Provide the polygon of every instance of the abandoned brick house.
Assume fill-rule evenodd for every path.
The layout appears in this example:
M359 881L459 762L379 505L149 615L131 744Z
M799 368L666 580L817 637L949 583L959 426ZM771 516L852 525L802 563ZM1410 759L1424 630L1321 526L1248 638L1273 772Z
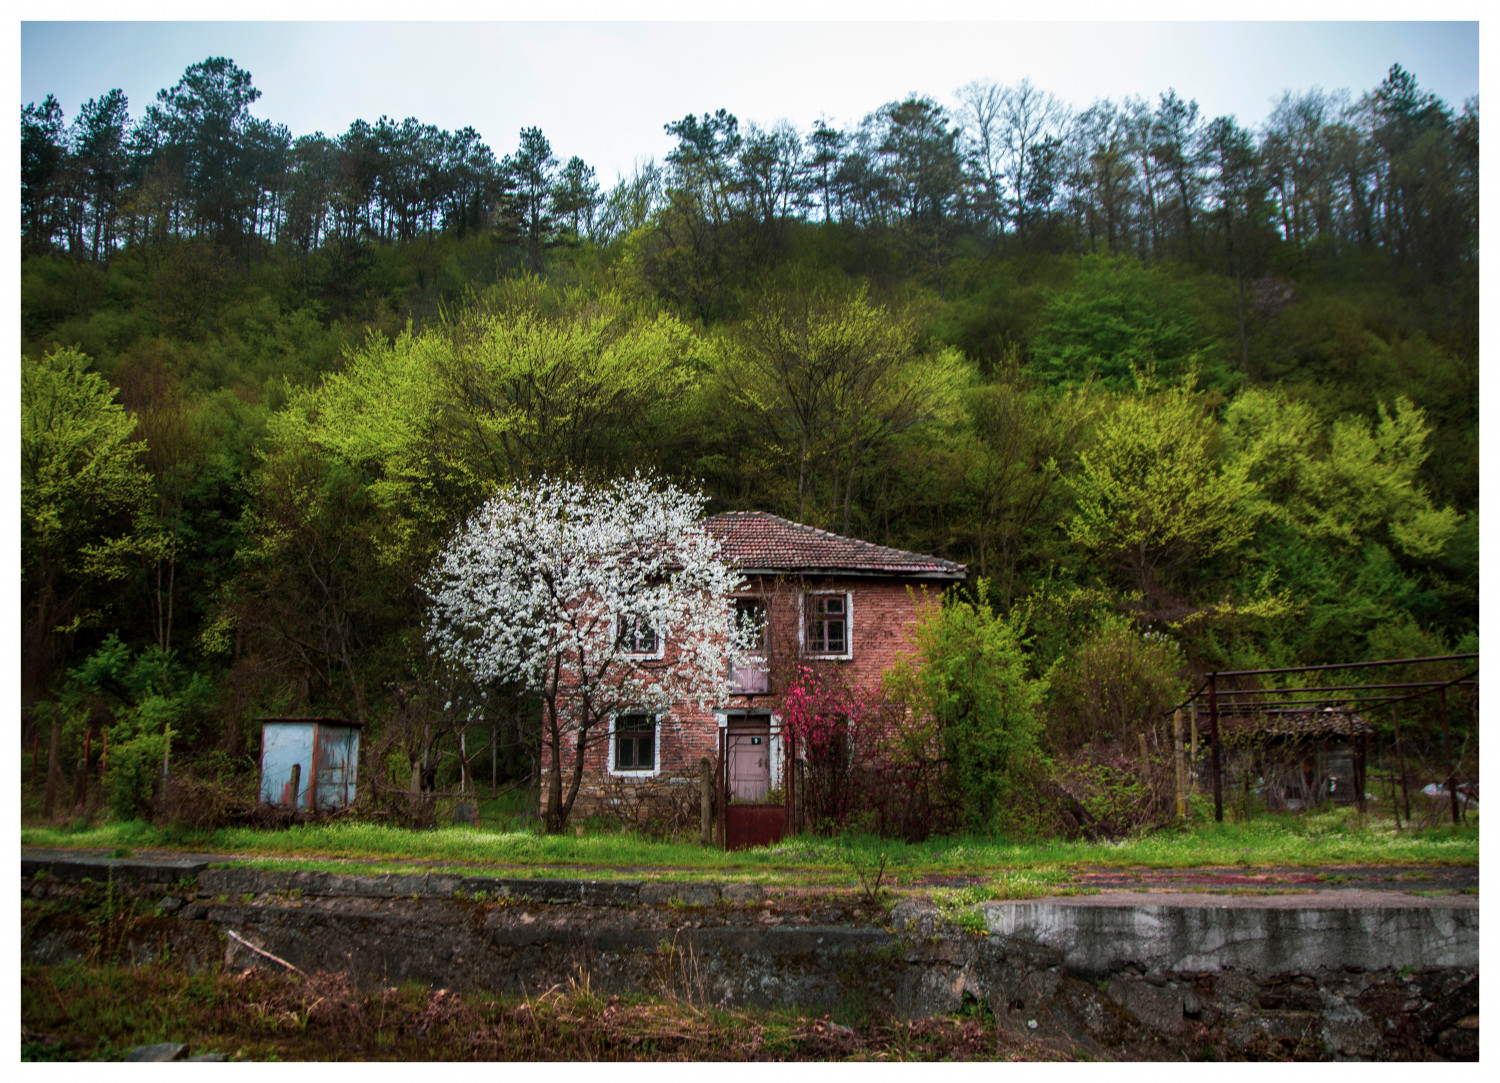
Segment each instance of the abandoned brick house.
M782 782L782 739L774 706L789 672L799 663L833 664L856 686L875 688L900 651L911 649L906 632L918 615L923 593L935 594L967 575L963 564L844 537L762 512L729 512L706 519L703 524L719 540L722 557L743 573L748 585L735 598L736 607L762 630L759 650L732 668L729 698L708 710L692 702L662 714L622 714L611 718L608 739L590 746L574 815L629 812L621 806L647 799L695 802L701 758L717 756L722 729L731 735L727 785L733 800L762 800ZM643 656L663 658L672 646L644 628L630 645Z

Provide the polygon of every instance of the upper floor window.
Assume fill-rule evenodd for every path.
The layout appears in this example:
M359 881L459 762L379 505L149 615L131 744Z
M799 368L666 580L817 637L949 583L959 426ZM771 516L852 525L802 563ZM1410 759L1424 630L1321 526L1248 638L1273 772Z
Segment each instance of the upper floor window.
M733 660L730 673L731 691L738 694L762 694L770 691L769 674L767 663L768 637L767 612L765 603L762 599L746 598L735 601L737 629L741 632L741 642L749 644L745 654Z
M617 647L624 653L637 656L654 657L661 657L661 638L658 633L655 622L647 615L625 615L618 619Z
M737 628L741 630L745 642L749 643L748 654L764 658L767 650L767 610L763 600L756 598L745 598L735 600L736 620Z
M803 600L804 629L802 642L804 654L810 655L850 657L850 597L844 593L807 594Z

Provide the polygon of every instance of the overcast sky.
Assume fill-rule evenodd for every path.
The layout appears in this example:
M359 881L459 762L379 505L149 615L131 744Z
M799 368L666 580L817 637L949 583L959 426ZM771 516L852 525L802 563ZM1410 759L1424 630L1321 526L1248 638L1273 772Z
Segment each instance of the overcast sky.
M70 121L83 101L119 86L127 95L135 118L192 63L222 54L249 72L262 95L253 113L288 126L293 134L342 134L353 120L410 117L450 130L473 125L499 157L513 150L522 126L540 126L560 159L581 155L606 187L638 159L663 156L671 148L663 123L721 107L766 127L785 117L804 132L819 115L847 127L886 102L918 92L951 107L958 87L977 78L1010 84L1024 78L1080 108L1099 97L1156 96L1170 87L1198 102L1205 120L1226 113L1257 127L1283 89L1348 88L1355 97L1377 85L1397 62L1456 109L1479 91L1479 35L1477 22L1095 22L1035 23L962 21L982 8L950 4L925 7L923 22L839 22L846 11L911 18L912 5L868 1L857 9L811 0L754 6L779 22L588 21L602 13L683 16L702 10L674 4L487 5L485 14L573 13L574 22L22 22L21 27L21 103L56 94ZM350 9L314 3L259 5L265 13L335 16ZM111 14L119 7L87 4L22 12L27 16ZM1375 5L1362 12L1446 14L1445 5ZM153 15L200 14L203 6L156 6ZM1282 5L1270 11L1332 14L1313 4ZM1073 6L1048 10L1086 15L1095 8ZM419 10L442 16L451 7L438 3ZM376 2L358 9L375 16L388 13ZM800 14L824 21L784 21Z

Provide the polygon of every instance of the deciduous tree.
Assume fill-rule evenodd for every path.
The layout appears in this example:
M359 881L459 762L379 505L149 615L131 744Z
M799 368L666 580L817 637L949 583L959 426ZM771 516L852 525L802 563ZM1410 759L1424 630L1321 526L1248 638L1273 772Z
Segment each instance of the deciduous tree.
M740 635L731 598L740 576L718 557L718 543L699 524L703 498L638 475L596 487L547 477L500 491L456 533L421 584L431 601L426 632L434 650L465 671L480 689L520 688L542 700L540 735L547 765L546 829L557 833L566 825L582 780L587 752L608 737L608 718L620 711L668 712L684 702L715 703L727 695L729 666ZM621 620L648 620L663 646L663 658L644 664L620 636ZM571 761L564 786L564 757Z

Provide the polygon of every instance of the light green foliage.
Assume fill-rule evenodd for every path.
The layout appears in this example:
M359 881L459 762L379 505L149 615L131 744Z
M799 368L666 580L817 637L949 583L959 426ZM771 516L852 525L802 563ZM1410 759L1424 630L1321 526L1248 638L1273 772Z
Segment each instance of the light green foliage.
M1048 690L1047 679L1032 676L1017 628L993 610L986 601L972 602L952 594L945 604L927 600L911 633L914 655L901 657L886 678L887 692L910 712L914 722L903 734L907 755L937 753L947 764L946 785L962 807L961 822L968 831L1031 831L1030 810L1041 764L1039 708ZM980 580L975 589L981 600L987 596L987 584Z
M111 745L108 768L105 777L112 812L118 820L129 820L142 818L147 814L151 800L162 777L164 761L170 749L171 733L141 734Z
M114 400L115 390L97 373L90 370L89 358L74 350L58 350L37 359L21 357L21 434L20 457L23 571L51 564L54 574L65 570L107 580L123 574L122 563L133 551L134 539L127 533L111 537L111 527L132 523L146 495L147 477L137 459L144 446L131 440L136 421Z
M1308 464L1303 490L1309 505L1304 529L1313 536L1323 536L1354 545L1384 524L1397 547L1411 557L1430 558L1437 554L1456 527L1459 516L1452 508L1435 508L1416 477L1425 457L1427 429L1423 412L1402 396L1391 411L1381 404L1378 423L1373 427L1355 417L1334 422L1329 437L1328 458Z
M1438 554L1462 518L1453 508L1435 508L1418 476L1428 454L1425 413L1401 396L1390 409L1381 403L1375 425L1357 417L1341 418L1326 428L1309 405L1291 400L1282 391L1247 388L1225 410L1225 441L1228 458L1244 466L1265 494L1277 497L1260 505L1267 515L1290 523L1302 536L1356 549L1365 539L1386 537L1408 556L1429 559Z
M95 371L82 353L69 349L21 359L20 485L23 697L30 702L45 694L67 637L81 628L102 623L133 558L148 548L144 526L148 508L148 478L138 458L145 445L132 439L135 422L114 400L115 390Z
M381 560L401 563L431 545L498 483L539 472L614 465L636 441L651 439L664 413L695 381L693 334L671 317L641 315L616 296L559 295L531 279L497 289L467 313L421 333L409 327L392 342L372 337L348 356L344 368L315 389L301 392L270 425L274 447L308 446L359 471L377 512Z
M1220 462L1215 454L1216 425L1200 403L1191 383L1158 390L1149 376L1142 376L1137 392L1120 397L1097 426L1094 444L1080 454L1080 468L1070 483L1077 502L1077 514L1067 528L1072 540L1129 576L1130 584L1149 597L1161 592L1163 580L1194 562L1237 551L1253 536L1258 490L1245 461Z
M1226 407L1224 432L1225 458L1247 469L1260 490L1256 564L1273 568L1302 605L1304 618L1281 634L1304 661L1345 660L1349 644L1367 640L1379 627L1416 620L1428 626L1445 613L1434 581L1449 542L1458 539L1465 519L1451 507L1436 507L1421 481L1428 429L1423 412L1401 397L1390 408L1380 405L1375 423L1349 416L1327 424L1309 407L1278 390L1248 389Z

